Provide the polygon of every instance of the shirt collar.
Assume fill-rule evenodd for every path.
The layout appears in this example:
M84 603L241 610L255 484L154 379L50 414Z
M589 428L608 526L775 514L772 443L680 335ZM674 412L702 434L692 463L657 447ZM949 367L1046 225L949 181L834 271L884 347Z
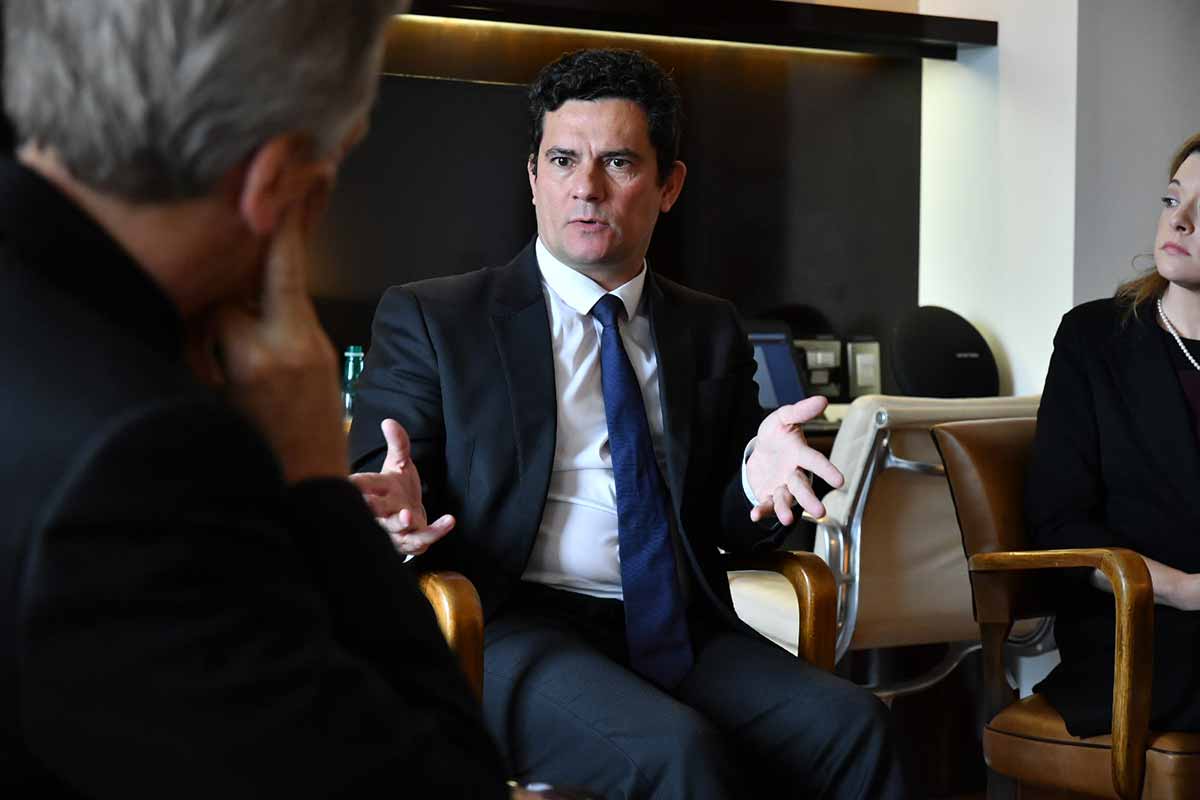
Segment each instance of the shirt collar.
M588 315L597 301L606 294L612 294L622 301L626 311L626 319L632 320L638 311L648 271L648 267L645 261L640 272L631 280L609 292L591 279L560 261L548 249L538 237L535 248L538 265L543 281L566 304L581 315Z

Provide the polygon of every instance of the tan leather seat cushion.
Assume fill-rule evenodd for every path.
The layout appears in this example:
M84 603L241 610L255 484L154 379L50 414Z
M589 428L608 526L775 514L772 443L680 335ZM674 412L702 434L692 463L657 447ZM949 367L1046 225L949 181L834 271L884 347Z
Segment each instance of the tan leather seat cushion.
M1026 782L1104 797L1114 797L1111 776L1111 737L1107 735L1087 738L1077 738L1068 733L1062 718L1042 696L1034 695L1009 706L985 726L983 744L986 761L994 770ZM1200 798L1200 734L1176 733L1151 733L1142 798Z
M780 573L758 571L739 571L728 573L731 595L737 615L755 630L794 655L798 652L799 621L799 606L795 590L790 582Z

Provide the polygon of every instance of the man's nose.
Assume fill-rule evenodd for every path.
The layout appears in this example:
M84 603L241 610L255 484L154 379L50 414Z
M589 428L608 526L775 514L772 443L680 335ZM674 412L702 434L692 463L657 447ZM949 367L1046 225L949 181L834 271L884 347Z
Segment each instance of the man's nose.
M603 199L604 190L603 170L596 164L585 164L575 171L572 187L572 199L587 202L597 202Z

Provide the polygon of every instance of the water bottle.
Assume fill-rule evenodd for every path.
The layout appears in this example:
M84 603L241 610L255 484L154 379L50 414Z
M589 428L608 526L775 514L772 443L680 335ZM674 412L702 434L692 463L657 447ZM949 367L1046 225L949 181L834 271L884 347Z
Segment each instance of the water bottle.
M356 345L351 345L345 350L342 377L342 395L344 411L344 427L348 432L352 423L355 386L357 380L363 369L364 357L363 347Z

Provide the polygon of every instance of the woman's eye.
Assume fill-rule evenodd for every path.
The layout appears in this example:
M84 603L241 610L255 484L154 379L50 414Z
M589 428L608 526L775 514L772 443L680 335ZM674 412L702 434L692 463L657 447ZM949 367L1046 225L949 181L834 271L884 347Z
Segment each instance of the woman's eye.
M1176 208L1179 204L1178 199L1170 196L1164 196L1159 199L1164 208Z

